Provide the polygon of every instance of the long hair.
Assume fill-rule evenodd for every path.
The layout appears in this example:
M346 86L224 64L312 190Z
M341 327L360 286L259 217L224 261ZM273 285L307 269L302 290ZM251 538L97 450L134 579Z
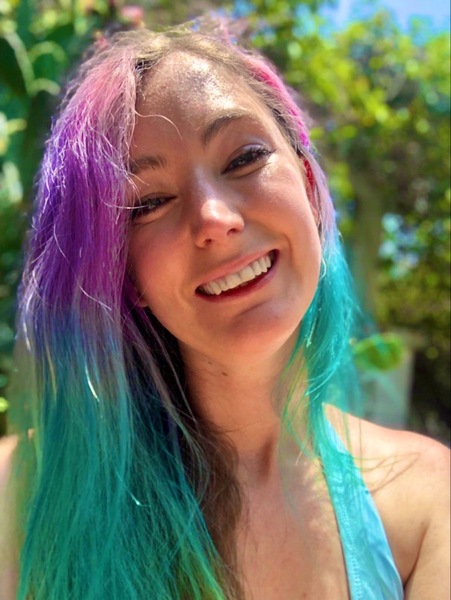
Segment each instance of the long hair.
M301 365L296 377L304 380L301 396L293 384L283 413L286 429L295 434L293 423L297 407L308 402L308 434L314 453L333 456L323 411L324 400L338 399L348 373L350 333L353 321L353 303L348 274L335 225L334 211L323 175L310 147L305 117L274 69L261 55L240 48L222 31L204 31L198 27L156 34L143 30L119 34L99 42L69 87L52 129L39 176L38 191L20 297L17 349L19 401L12 411L13 428L24 436L17 462L20 506L18 510L21 551L19 600L99 599L219 600L243 598L234 548L234 531L243 503L235 474L236 456L210 424L193 414L176 339L146 310L139 307L127 265L127 240L131 217L127 189L130 184L129 147L133 132L137 97L145 74L173 51L184 51L211 61L239 77L268 106L284 135L299 156L310 200L319 218L323 263L316 295L304 318L291 365Z

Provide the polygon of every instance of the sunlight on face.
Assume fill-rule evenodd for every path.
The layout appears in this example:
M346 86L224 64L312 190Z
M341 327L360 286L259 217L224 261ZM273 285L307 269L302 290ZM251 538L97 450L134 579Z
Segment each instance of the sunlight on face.
M137 117L131 152L131 161L137 193L130 240L130 259L135 280L142 302L179 341L186 357L203 356L219 363L234 360L256 360L261 356L284 351L286 344L291 344L300 322L313 297L318 280L321 252L316 224L307 196L299 160L279 129L272 115L245 83L232 77L228 72L198 57L176 54L163 61L147 78L137 108Z

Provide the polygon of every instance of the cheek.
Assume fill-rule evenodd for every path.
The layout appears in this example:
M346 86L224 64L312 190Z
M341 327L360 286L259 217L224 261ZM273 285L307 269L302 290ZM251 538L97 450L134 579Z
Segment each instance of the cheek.
M269 218L279 225L294 231L298 228L299 234L305 235L307 229L314 237L318 235L317 218L316 213L309 200L302 176L297 168L296 169L288 167L279 171L276 178L270 174L268 178L262 181L262 185L255 197L263 197L267 200L260 205L260 210L266 210Z
M168 246L155 236L151 235L149 231L145 231L145 226L131 236L129 247L129 255L130 271L135 287L137 293L140 298L140 305L150 307L160 295L165 293L163 288L170 277L167 276L170 265L169 259L165 250Z

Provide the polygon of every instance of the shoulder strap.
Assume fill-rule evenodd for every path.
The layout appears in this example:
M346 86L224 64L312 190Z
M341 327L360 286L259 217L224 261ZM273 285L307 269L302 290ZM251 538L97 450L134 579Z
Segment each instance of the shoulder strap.
M323 467L338 526L347 572L350 595L352 600L402 600L404 596L401 578L396 568L394 560L381 519L373 499L350 455L332 427L328 422L330 437L340 458L338 463L330 464L326 456L322 457Z

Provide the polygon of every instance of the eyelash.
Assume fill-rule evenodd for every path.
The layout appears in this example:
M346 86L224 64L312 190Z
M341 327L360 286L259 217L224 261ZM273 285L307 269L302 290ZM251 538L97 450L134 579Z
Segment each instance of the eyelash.
M223 172L224 174L229 172L235 170L241 169L256 162L261 159L270 156L275 150L270 150L263 146L253 146L248 148L241 154L231 161Z
M267 149L263 146L253 146L246 149L242 154L231 160L222 173L226 174L230 172L242 169L255 163L262 159L270 156L275 151ZM140 204L132 208L131 215L132 222L133 221L156 211L168 201L172 200L175 196L170 196L166 197L149 197L141 199Z
M174 198L174 196L170 196L166 197L160 196L162 197L146 197L141 199L139 205L132 207L131 212L131 217L132 221L156 211L163 205L168 201Z

